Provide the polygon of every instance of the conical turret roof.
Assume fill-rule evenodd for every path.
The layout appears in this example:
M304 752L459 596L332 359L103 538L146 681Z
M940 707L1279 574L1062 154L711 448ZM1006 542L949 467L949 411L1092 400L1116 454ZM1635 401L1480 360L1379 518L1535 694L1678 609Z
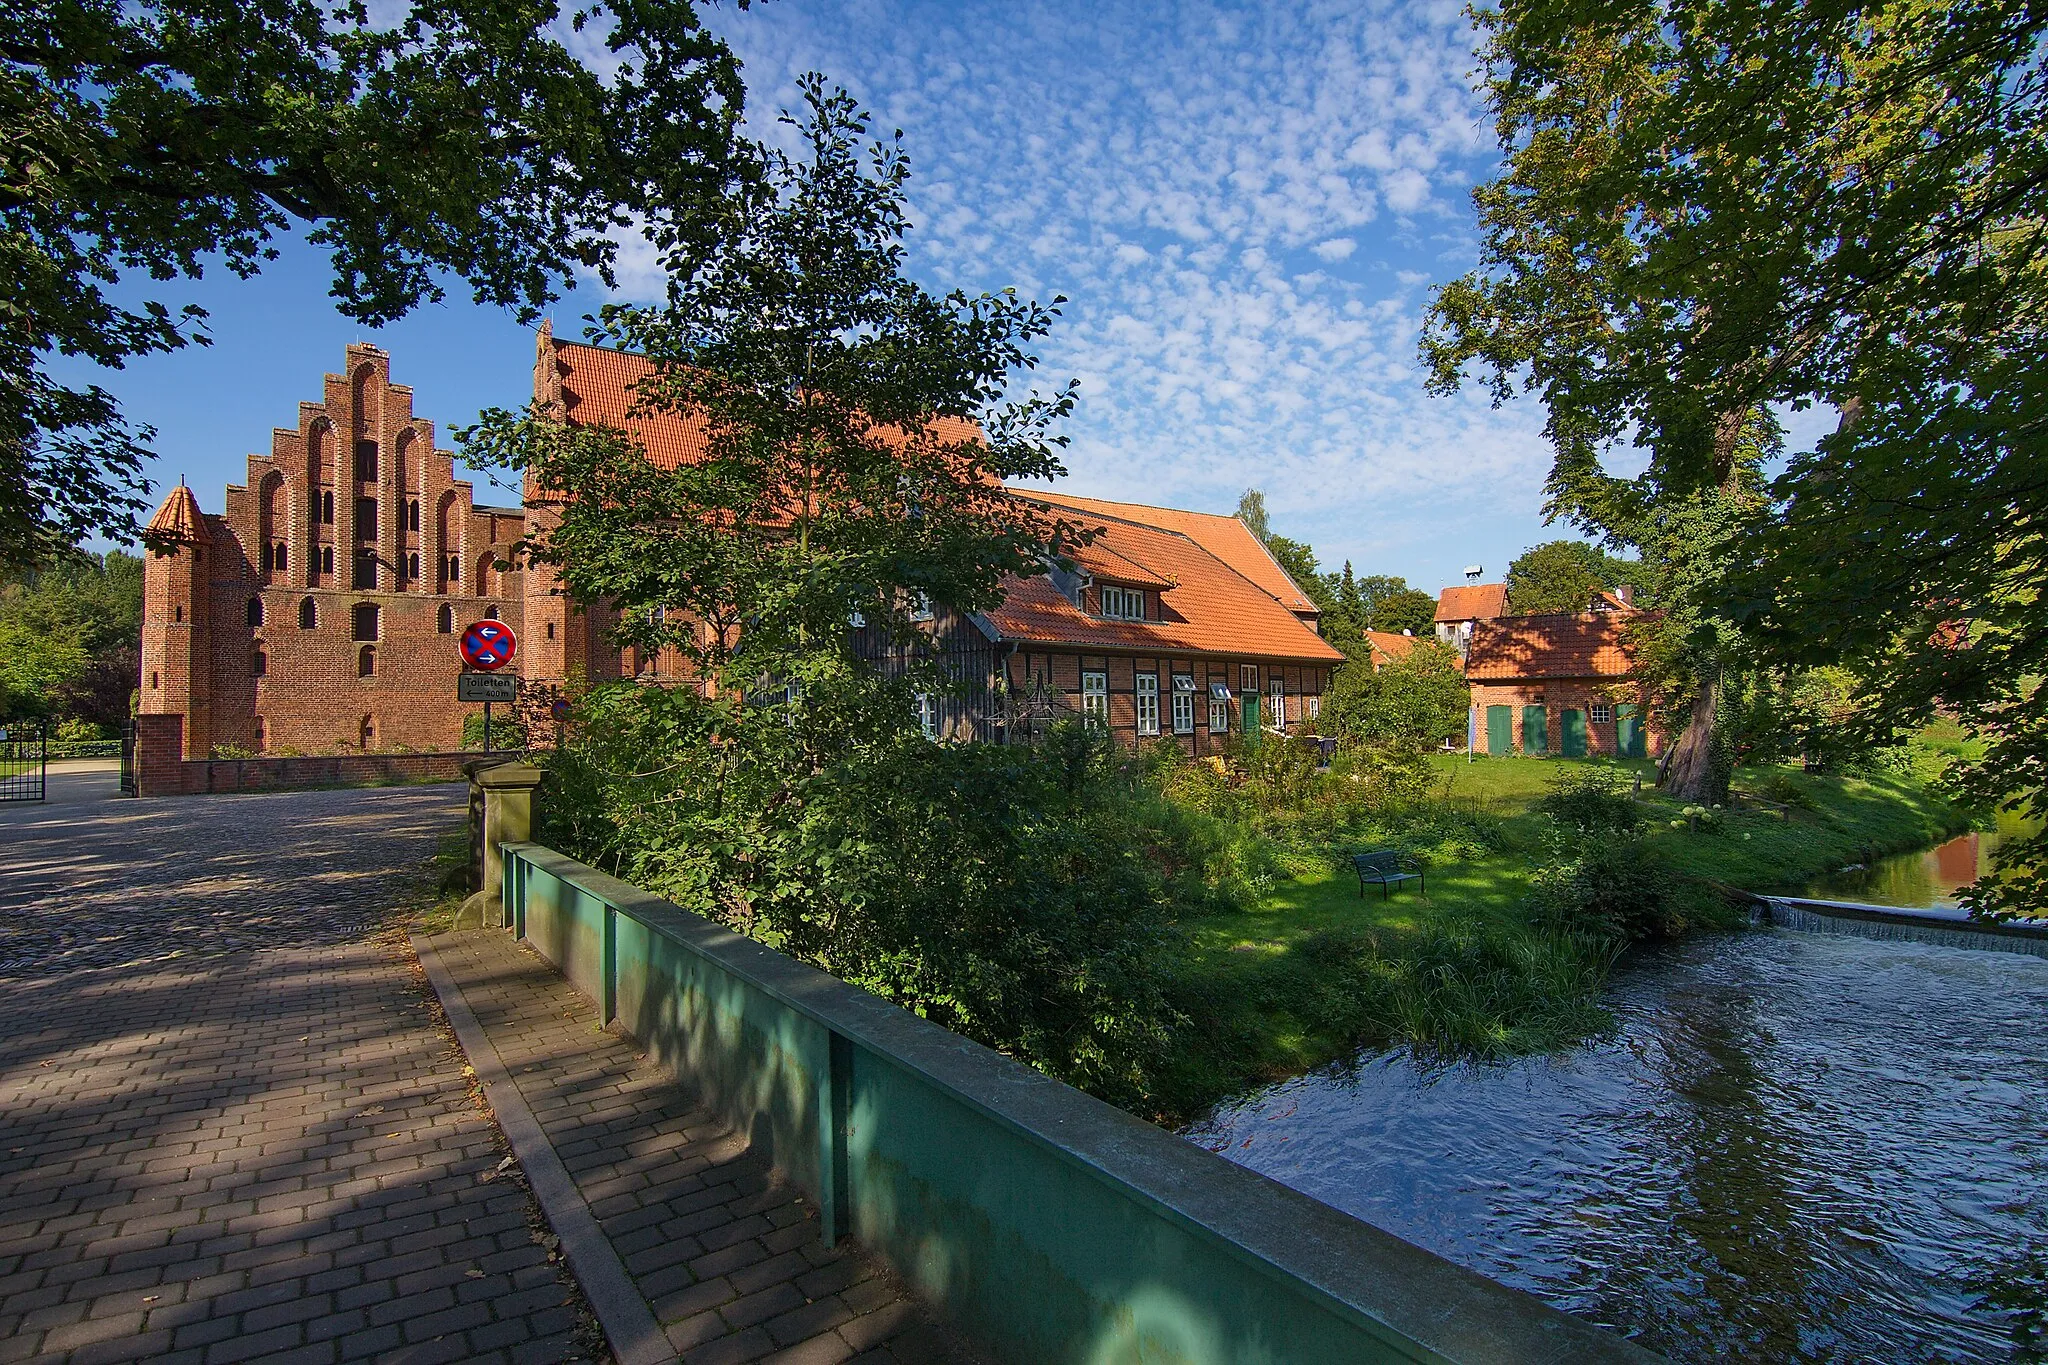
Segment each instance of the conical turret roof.
M150 538L184 544L205 544L210 542L211 535L195 494L182 482L170 491L148 524L147 529Z

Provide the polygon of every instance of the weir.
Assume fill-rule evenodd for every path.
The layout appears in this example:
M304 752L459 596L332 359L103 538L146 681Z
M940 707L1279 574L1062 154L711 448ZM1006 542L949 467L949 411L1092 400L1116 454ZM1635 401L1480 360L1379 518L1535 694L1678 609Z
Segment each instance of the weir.
M1775 926L1807 932L1844 934L1880 940L1913 941L1965 949L2021 953L2048 958L2048 924L2005 923L1975 919L1958 907L1940 906L1914 909L1799 897L1761 897L1762 916Z

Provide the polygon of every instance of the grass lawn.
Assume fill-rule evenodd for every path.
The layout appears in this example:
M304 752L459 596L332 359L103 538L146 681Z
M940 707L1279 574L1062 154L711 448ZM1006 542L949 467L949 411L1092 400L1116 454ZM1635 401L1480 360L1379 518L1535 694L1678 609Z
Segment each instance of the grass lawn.
M1331 946L1366 938L1391 955L1432 927L1454 923L1520 925L1532 869L1546 857L1550 824L1534 807L1566 760L1438 756L1439 792L1455 808L1483 812L1502 822L1499 852L1428 869L1426 893L1409 882L1384 899L1376 886L1361 895L1354 875L1334 867L1283 880L1255 908L1186 917L1177 926L1184 939L1183 980L1197 1037L1166 1081L1167 1118L1190 1117L1225 1095L1318 1066L1384 1037L1384 1015L1368 1019L1348 997L1361 982L1354 960ZM1758 808L1724 810L1716 832L1670 827L1683 807L1656 792L1652 763L1616 765L1642 774L1648 845L1694 887L1696 902L1728 923L1725 904L1709 890L1711 884L1757 892L1797 890L1819 875L1877 855L1923 847L1969 826L1968 814L1931 791L1920 776L1814 776L1793 768L1740 771L1735 789L1753 791L1765 783L1799 802L1781 816ZM1579 1012L1547 1019L1502 1042L1506 1052L1558 1046Z

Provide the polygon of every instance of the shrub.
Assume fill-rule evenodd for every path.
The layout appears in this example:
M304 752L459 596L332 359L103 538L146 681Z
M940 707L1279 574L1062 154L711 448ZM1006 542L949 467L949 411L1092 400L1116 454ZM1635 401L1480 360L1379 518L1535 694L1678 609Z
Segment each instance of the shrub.
M915 733L846 749L833 762L804 764L801 747L818 733L844 733L843 710L865 703L851 692L833 699L831 714L773 713L685 692L627 686L591 691L572 742L546 756L549 790L541 836L562 849L1111 1101L1139 1102L1178 1022L1158 983L1167 905L1206 897L1201 838L1222 845L1222 833L1191 818L1160 819L1159 801L1104 734L1080 724L1056 725L1034 747L931 743Z
M1554 930L1624 943L1664 935L1674 927L1670 898L1675 876L1641 839L1631 835L1584 840L1574 849L1561 840L1548 863L1534 872L1532 906L1536 921Z
M50 737L57 743L90 743L118 737L109 728L79 717L66 717L58 722Z
M1754 784L1755 794L1765 800L1805 810L1815 810L1815 801L1803 785L1791 774L1781 769L1773 768L1765 771Z
M1643 816L1631 793L1632 775L1625 770L1595 763L1568 765L1554 777L1549 790L1538 800L1538 808L1561 825L1587 835L1635 831Z
M490 738L492 750L525 749L529 743L526 725L508 715L493 714L490 725ZM481 712L473 712L464 715L462 730L462 747L466 750L482 750L484 742L484 718Z

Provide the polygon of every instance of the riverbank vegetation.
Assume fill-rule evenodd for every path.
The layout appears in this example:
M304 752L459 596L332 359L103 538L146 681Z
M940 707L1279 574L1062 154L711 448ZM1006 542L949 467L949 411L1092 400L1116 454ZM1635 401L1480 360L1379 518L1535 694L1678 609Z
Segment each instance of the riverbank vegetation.
M1154 1096L1166 1116L1191 1116L1225 1095L1344 1057L1363 1044L1398 1041L1449 1058L1505 1056L1568 1047L1607 1026L1599 995L1612 966L1631 945L1747 923L1745 891L1793 890L1846 864L1925 846L1968 825L1968 816L1931 785L1942 756L1920 746L1886 768L1824 776L1777 764L1738 771L1736 788L1778 804L1694 809L1655 790L1652 764L1431 755L1399 787L1375 786L1368 760L1340 758L1291 804L1261 801L1257 771L1281 761L1261 754L1240 786L1248 793L1219 825L1232 833L1225 874L1243 879L1236 892L1174 916L1173 997L1186 1016L1181 1047L1155 1079ZM1375 886L1361 890L1344 854L1358 848L1395 848L1427 878L1384 898ZM1190 778L1179 763L1153 761L1170 800L1213 809L1215 776Z

